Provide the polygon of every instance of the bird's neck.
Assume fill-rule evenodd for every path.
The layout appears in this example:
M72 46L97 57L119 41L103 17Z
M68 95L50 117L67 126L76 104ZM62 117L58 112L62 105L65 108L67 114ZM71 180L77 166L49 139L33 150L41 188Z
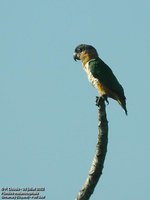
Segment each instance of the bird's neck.
M87 54L89 53L85 54L80 58L83 65L84 67L90 60L95 59L98 57L92 54Z

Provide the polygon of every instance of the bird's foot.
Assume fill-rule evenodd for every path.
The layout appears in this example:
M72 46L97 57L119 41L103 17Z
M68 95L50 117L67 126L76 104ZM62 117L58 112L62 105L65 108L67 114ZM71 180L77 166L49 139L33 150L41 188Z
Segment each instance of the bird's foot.
M96 96L96 106L98 106L99 108L101 101L106 101L108 106L109 102L107 98L107 95L103 95L101 96Z

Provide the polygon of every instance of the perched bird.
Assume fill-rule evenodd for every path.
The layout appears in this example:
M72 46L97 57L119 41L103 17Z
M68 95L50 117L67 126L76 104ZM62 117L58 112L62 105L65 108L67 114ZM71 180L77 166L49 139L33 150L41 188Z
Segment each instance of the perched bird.
M79 44L75 49L74 54L73 56L75 61L77 60L81 60L83 67L83 68L85 71L91 84L97 89L99 96L100 94L99 100L102 98L108 103L107 97L111 98L117 101L121 106L124 110L127 116L126 99L126 97L125 97L123 88L115 76L112 71L107 64L106 64L100 59L96 50L93 46L85 44Z

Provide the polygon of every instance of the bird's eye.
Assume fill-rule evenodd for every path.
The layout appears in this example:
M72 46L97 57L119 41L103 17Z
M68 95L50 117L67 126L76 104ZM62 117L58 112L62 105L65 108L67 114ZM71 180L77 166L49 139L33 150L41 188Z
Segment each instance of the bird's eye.
M76 51L77 53L81 53L82 51L82 49L81 48L77 48Z

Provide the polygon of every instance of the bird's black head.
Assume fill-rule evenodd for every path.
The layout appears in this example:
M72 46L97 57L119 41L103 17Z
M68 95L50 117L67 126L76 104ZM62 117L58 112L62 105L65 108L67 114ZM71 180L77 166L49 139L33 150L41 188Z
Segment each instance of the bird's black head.
M76 61L77 60L81 60L82 59L82 55L86 54L84 53L89 54L94 53L97 57L98 55L96 50L93 46L85 44L81 44L79 45L75 48L75 50L73 56L74 60Z

